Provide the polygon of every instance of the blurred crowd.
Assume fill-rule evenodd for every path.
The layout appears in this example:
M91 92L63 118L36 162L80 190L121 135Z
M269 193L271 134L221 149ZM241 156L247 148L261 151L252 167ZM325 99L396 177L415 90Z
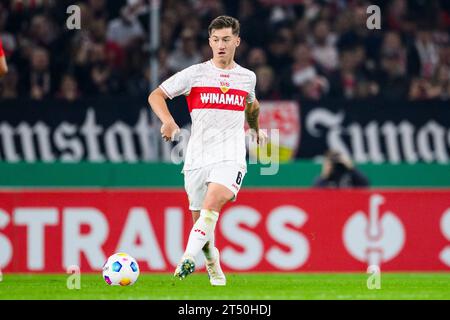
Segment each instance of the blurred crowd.
M242 41L236 56L237 63L254 71L257 75L257 98L262 99L319 99L327 97L354 99L373 97L416 100L433 99L448 100L450 95L450 0L402 0L380 1L336 0L251 0L232 1L210 0L161 0L160 27L160 47L155 53L151 51L150 41L149 0L92 0L76 1L54 0L0 0L0 32L10 71L0 84L0 98L28 97L35 99L54 97L73 101L81 97L122 94L137 96L148 94L150 87L150 57L155 54L159 61L159 82L185 67L212 58L206 29L213 18L222 14L232 15L240 20ZM81 10L81 30L69 30L65 24L69 14L65 12L71 4L77 4ZM372 3L381 7L381 30L368 30L366 22L370 15L365 11Z

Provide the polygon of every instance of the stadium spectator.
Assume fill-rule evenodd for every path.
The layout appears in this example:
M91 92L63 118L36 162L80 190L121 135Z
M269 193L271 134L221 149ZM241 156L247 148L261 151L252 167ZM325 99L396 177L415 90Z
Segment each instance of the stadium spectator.
M319 99L326 94L329 88L328 80L319 73L319 68L312 60L310 49L306 43L301 43L296 46L294 50L294 62L290 68L285 73L281 86L282 92L284 92L284 96L295 97L303 97L309 99Z
M249 50L247 58L247 63L248 67L254 70L260 67L267 65L267 57L266 53L262 48L256 47Z
M378 82L380 85L380 97L390 100L407 98L409 85L409 80L407 77L407 52L401 41L400 36L398 32L389 32L385 35L381 49L380 66L379 72L377 78Z
M307 20L303 18L302 18L295 21L293 27L293 31L294 41L297 43L304 43L308 41L308 37L310 32L309 29L309 25Z
M273 38L269 41L268 52L268 64L276 70L283 70L289 67L292 63L292 54L294 42L293 39L293 33L290 28L286 27L281 27L275 34Z
M311 50L312 56L314 60L317 64L321 66L322 70L328 74L332 72L337 68L338 64L338 52L336 46L336 38L330 31L330 27L328 21L324 20L319 20L315 25L313 34L314 36L311 40Z
M378 95L378 86L374 81L370 80L369 72L366 68L364 64L365 59L364 48L361 46L355 48L343 50L340 54L340 62L339 69L330 76L330 82L331 86L330 91L330 96L340 98L352 99L355 98L363 98Z
M92 13L94 19L108 19L109 14L108 16L109 11L106 7L106 0L88 0L88 3Z
M434 99L449 100L450 96L450 67L446 65L440 65L435 71L433 79L419 78L415 78L411 83L409 94L409 100L421 100Z
M437 71L450 64L450 7L446 0L437 0L432 2L399 0L379 2L382 12L382 29L370 30L366 27L368 1L326 1L312 0L281 5L263 0L248 0L236 2L220 0L200 0L190 1L173 0L161 2L160 48L160 76L168 76L188 65L209 59L209 45L197 46L207 38L205 27L212 18L227 13L238 16L243 25L243 40L236 53L236 60L243 66L256 69L266 65L273 69L273 82L280 85L281 99L301 98L319 99L330 96L344 96L350 99L378 96L385 99L412 98L431 99L433 90L418 89L424 87L439 88L438 80ZM150 80L141 69L149 64L149 2L145 0L79 0L75 2L67 0L55 1L0 1L0 30L8 62L15 65L20 84L19 96L32 96L28 83L32 52L37 47L47 50L49 74L60 74L59 70L67 71L75 75L83 96L94 96L98 94L125 94L134 90L120 83ZM89 86L93 81L90 70L93 43L104 47L108 69L112 71L105 90ZM67 17L65 10L70 3L80 7L82 26L81 30L68 30L65 25ZM343 90L340 83L334 83L344 64L353 65L352 76L346 76L347 89ZM297 46L307 43L311 51L303 69L299 68ZM51 91L43 97L56 97L61 79L51 77ZM34 96L40 96L40 90L34 89ZM301 83L308 74L311 80ZM292 84L292 73L297 76ZM317 75L311 78L311 69ZM327 91L327 83L333 86ZM103 78L96 75L97 82Z
M416 38L414 45L414 48L418 57L418 64L420 67L419 72L420 76L429 79L432 77L438 65L439 61L439 51L438 46L433 42L431 30L427 29L418 30Z
M117 44L123 48L128 48L133 42L144 38L145 34L144 30L134 13L131 7L125 5L120 12L120 16L110 21L107 27L107 40Z
M30 30L30 37L33 41L35 45L44 47L48 49L51 49L53 43L55 42L59 35L58 30L55 26L50 18L42 14L32 17L29 32Z
M201 62L201 56L198 51L197 44L196 36L191 29L184 29L181 34L177 48L169 55L168 60L168 65L169 69L173 72L177 72L191 65Z
M30 64L30 68L29 72L28 77L25 82L25 85L29 93L31 98L38 100L49 97L53 94L54 84L55 79L50 71L50 56L48 50L42 47L36 47L31 50Z
M19 97L18 84L18 80L19 80L17 68L13 65L9 65L8 72L7 74L3 76L0 80L0 98L7 99L12 99L17 98Z
M78 84L75 77L69 74L65 74L62 78L60 85L60 87L56 97L67 101L72 102L76 100L80 97L80 92L78 88Z
M329 150L325 155L322 166L322 171L319 177L315 179L313 186L319 188L344 188L365 187L369 187L369 180L362 172L355 167L351 160L338 151Z
M275 78L274 73L272 68L268 66L259 66L255 71L258 80L256 84L256 93L258 97L262 100L281 100L281 95L277 88L277 84L275 82Z

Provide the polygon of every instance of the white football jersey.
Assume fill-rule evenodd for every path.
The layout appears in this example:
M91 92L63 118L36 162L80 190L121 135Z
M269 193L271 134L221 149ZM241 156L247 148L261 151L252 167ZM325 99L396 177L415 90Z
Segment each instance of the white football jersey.
M245 112L246 103L252 103L255 99L255 93L256 77L255 73L236 64L234 68L228 70L217 68L210 59L209 61L191 66L177 73L162 83L160 87L170 99L185 94L192 121L191 134L188 144L183 170L191 170L222 161L234 161L246 168L245 158L246 154L244 125L245 121Z

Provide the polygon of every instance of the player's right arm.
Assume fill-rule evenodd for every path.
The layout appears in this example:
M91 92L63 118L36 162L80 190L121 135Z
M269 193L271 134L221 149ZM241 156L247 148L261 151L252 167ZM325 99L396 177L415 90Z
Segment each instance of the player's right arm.
M162 123L161 130L161 134L162 138L166 141L173 140L176 133L180 130L174 119L170 113L166 101L168 97L162 89L158 87L153 91L151 93L148 98L148 101L152 110L155 113Z
M2 43L0 39L0 77L4 76L8 71L8 69L4 52L2 47Z
M188 94L191 88L191 83L192 75L195 73L196 67L195 65L178 72L165 81L148 96L148 101L153 111L162 122L161 131L162 136L165 141L174 140L174 137L180 129L171 115L166 102L166 98L172 99L175 97Z

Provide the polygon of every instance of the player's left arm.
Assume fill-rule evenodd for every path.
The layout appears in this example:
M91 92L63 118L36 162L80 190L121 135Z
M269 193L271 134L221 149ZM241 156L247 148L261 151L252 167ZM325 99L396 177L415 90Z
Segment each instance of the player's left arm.
M267 137L264 132L259 130L259 118L260 106L259 102L256 98L251 102L247 102L246 105L245 112L246 120L250 128L252 133L256 138L257 143L259 144L263 144L267 141Z
M255 98L253 102L249 103L246 103L245 113L246 117L246 120L250 128L255 130L257 133L259 130L259 114L260 108L259 101Z

